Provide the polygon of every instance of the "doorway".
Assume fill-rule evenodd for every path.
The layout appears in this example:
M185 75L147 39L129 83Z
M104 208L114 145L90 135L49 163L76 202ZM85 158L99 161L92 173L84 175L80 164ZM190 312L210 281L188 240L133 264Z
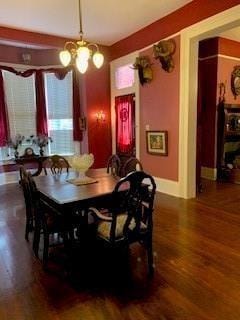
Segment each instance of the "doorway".
M197 98L196 94L197 90L198 50L198 45L199 41L209 37L215 36L221 32L239 26L240 6L239 5L198 23L191 27L187 28L181 32L181 58L180 62L181 66L180 83L180 108L179 131L179 196L185 198L192 198L196 196L196 151L197 114Z

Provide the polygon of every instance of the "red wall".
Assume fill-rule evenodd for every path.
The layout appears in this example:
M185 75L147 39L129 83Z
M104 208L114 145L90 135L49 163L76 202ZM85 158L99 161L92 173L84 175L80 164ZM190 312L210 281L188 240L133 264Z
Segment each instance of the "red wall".
M140 88L140 158L144 168L148 172L152 175L176 181L178 180L178 145L179 123L179 81L180 37L173 38L176 42L176 51L173 56L175 67L171 73L168 73L162 69L158 60L152 59L153 79L151 83L146 84ZM161 156L148 154L146 151L146 125L150 125L150 130L168 130L168 156ZM141 52L141 55L147 55L152 58L152 48L146 50Z
M216 100L217 92L217 76L218 60L217 55L215 58L207 59L199 62L200 81L201 81L200 87L201 103L200 107L201 109L200 115L201 114L198 125L201 125L202 130L201 153L201 166L207 167L214 168L216 163L216 147L215 149L216 141L216 108L217 104Z
M109 63L106 62L103 67L99 70L93 67L84 75L86 83L85 89L86 91L86 103L87 121L88 143L88 148L89 152L93 153L95 157L94 168L101 168L106 167L107 160L111 154L112 145L111 142L111 131L110 98L110 76ZM99 123L96 118L96 113L102 110L105 115L105 121Z

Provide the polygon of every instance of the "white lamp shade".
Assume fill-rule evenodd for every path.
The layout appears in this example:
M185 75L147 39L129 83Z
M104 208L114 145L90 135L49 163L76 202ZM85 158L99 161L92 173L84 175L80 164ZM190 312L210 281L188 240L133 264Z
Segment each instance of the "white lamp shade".
M88 47L84 46L80 46L77 50L77 57L82 60L88 60L90 57L90 49L89 51Z
M98 51L94 53L93 58L93 62L96 67L97 68L101 68L101 65L102 67L104 61L104 57L103 54L102 54Z
M80 73L84 74L86 71L88 67L88 60L84 59L80 59L78 56L76 59L76 63L77 69L78 69Z
M59 55L61 63L62 63L62 65L66 67L67 66L68 66L71 60L71 55L69 51L65 50L63 51L61 51Z

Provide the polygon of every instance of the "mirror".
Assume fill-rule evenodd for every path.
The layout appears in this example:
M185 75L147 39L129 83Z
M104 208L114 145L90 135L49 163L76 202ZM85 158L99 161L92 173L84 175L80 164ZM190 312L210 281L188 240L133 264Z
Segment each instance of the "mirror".
M239 94L240 96L240 66L235 66L233 72L232 70L231 79L231 89L235 99L236 99Z

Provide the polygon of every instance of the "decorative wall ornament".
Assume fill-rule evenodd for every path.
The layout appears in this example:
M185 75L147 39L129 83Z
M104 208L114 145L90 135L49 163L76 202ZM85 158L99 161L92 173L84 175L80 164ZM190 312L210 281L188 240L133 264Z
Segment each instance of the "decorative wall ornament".
M145 85L143 84L148 83L153 79L152 64L150 61L150 58L147 56L139 56L141 57L137 57L134 64L133 63L133 68L138 70L139 82L140 80L141 85Z
M239 94L240 96L240 65L236 66L235 65L233 72L232 70L231 79L231 89L235 99L236 99Z
M226 84L226 82L224 83L225 82L220 82L219 85L219 103L225 102Z
M154 56L155 59L159 59L160 63L161 63L162 69L169 73L173 71L174 67L174 63L172 55L175 53L176 45L175 41L172 39L168 40L163 40L161 41L157 44L153 46L153 50Z

